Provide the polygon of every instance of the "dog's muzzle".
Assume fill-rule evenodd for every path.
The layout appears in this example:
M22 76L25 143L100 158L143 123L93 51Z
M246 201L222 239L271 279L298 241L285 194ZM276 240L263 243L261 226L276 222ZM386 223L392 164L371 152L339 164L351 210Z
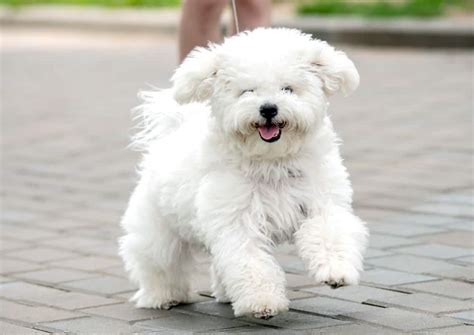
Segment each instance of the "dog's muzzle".
M264 103L260 108L260 114L265 120L265 124L256 125L260 136L263 141L271 143L279 140L281 136L281 128L283 128L284 124L275 124L274 119L278 113L278 109L277 105L269 103Z

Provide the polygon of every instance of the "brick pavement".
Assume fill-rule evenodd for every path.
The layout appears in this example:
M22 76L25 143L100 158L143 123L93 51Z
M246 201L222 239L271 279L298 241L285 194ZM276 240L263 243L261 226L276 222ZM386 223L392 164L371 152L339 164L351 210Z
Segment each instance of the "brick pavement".
M291 247L285 246L278 250L278 258L288 275L289 295L292 299L290 312L269 321L233 317L229 306L215 303L208 296L209 284L205 274L196 274L195 283L201 294L195 297L196 303L164 311L134 309L127 301L134 289L126 279L116 252L116 239L120 234L118 222L136 178L133 171L138 156L126 149L131 123L129 109L137 104L136 91L149 85L165 87L175 63L173 40L151 36L92 34L21 30L3 30L2 69L2 193L0 261L0 334L40 334L65 331L76 333L233 333L237 332L327 334L466 334L473 333L473 250L472 109L473 105L472 52L462 51L345 48L358 64L362 79L361 89L347 100L338 97L333 103L332 112L336 127L344 140L343 152L354 183L356 212L370 223L372 235L361 285L334 290L316 285L306 277Z

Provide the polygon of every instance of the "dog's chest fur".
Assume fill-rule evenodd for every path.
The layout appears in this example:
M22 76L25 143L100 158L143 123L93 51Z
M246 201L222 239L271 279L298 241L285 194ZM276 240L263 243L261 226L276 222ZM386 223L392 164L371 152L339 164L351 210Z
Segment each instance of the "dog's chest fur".
M259 168L254 167L246 170L246 175L253 187L252 207L255 212L259 214L260 219L258 228L268 237L277 243L290 240L301 223L308 215L308 208L310 208L312 190L312 186L303 170L293 164L287 164L276 163L272 164L260 164Z

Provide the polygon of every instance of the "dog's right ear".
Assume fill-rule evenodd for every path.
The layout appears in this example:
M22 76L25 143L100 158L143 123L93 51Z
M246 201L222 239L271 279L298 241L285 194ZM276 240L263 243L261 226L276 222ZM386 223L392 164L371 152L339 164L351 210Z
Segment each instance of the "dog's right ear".
M181 104L185 104L195 101L203 101L209 98L213 91L213 84L217 68L217 59L215 51L216 47L211 44L208 48L198 47L192 50L175 72L171 79L173 85L174 97L177 102Z

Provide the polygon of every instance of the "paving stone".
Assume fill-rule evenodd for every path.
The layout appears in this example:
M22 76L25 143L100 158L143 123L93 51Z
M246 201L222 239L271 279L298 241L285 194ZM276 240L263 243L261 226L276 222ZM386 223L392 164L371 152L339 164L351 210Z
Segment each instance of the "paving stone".
M45 335L49 333L17 325L10 323L5 322L0 320L0 334L17 335Z
M74 281L69 282L62 285L62 287L67 288L80 289L85 291L94 292L102 294L115 294L135 290L137 289L136 286L132 285L129 280L124 279L110 276L102 276L98 277L85 279Z
M370 299L384 301L388 298L393 297L405 296L406 294L389 290L359 285L360 286L349 286L341 287L337 289L333 289L328 286L317 287L311 288L305 288L304 290L324 296L337 298L351 301L360 303L366 301Z
M423 244L425 245L420 245L408 247L394 248L390 250L397 252L409 254L442 259L448 259L463 256L473 255L474 251L473 249L462 248L442 245L436 244Z
M305 275L294 274L290 273L286 273L287 287L292 288L298 288L316 284L316 282L311 278Z
M392 270L378 269L372 269L374 270L364 271L362 274L361 281L369 283L380 284L386 286L398 285L412 283L428 281L436 280L437 278L435 277Z
M375 232L384 234L388 234L403 237L410 237L429 234L437 233L446 231L446 228L442 227L435 227L429 226L408 224L402 223L385 223L381 224L375 224L370 226L371 232Z
M219 303L214 300L208 301L199 303L182 305L175 307L178 309L196 312L200 313L205 314L227 318L234 318L234 313L231 304L225 304Z
M42 266L38 264L29 262L21 261L9 258L3 257L2 255L2 259L0 263L0 274L8 274L13 273L30 271L38 269L40 269Z
M474 255L470 255L470 256L459 257L452 260L458 262L465 264L469 264L474 265Z
M101 297L101 296L85 294L74 292L70 292L65 295L61 297L57 296L50 299L46 301L46 304L66 309L75 310L83 308L113 304L119 302L119 300L108 298Z
M372 259L366 261L369 265L379 266L401 271L405 271L415 273L430 273L434 271L441 270L453 271L460 270L462 271L461 267L457 265L453 265L439 260L434 260L423 257L418 256L404 255L395 255L393 256L389 256Z
M46 248L39 247L41 248L32 248L25 250L16 251L5 254L12 257L17 258L31 262L37 262L37 263L63 259L74 258L80 256L79 254L62 250L62 252L56 249Z
M448 314L446 315L469 323L472 325L474 325L474 310L470 309L472 310ZM471 302L470 305L471 308L474 307L473 302Z
M472 326L466 325L462 325L460 326L450 327L437 329L433 329L425 331L419 331L412 333L415 335L465 335L470 334L474 331L474 327Z
M462 265L451 265L431 270L427 272L430 276L431 275L439 277L465 281L474 282L474 266L470 264L466 265Z
M85 309L80 310L84 313L91 314L118 319L126 321L138 321L151 319L170 316L171 311L162 310L137 308L132 305L134 304L126 303L120 303L122 304L117 304L98 307Z
M423 212L436 213L441 215L445 215L459 217L466 217L470 218L474 217L474 211L472 206L460 204L439 203L437 204L423 204L413 207L412 210L417 211Z
M101 273L109 274L118 277L128 279L128 275L125 270L123 265L119 265L121 266L116 266L109 268L103 269L102 268Z
M0 218L1 222L22 223L28 222L32 222L38 218L38 215L31 213L23 211L18 211L10 209L2 208L2 212Z
M348 322L335 319L327 317L323 317L314 315L291 311L289 311L268 320L262 320L249 317L243 318L243 320L260 324L265 325L269 325L285 329L299 330L304 329L314 329L345 324L350 323Z
M434 328L459 324L457 321L446 317L437 317L425 314L415 312L400 310L393 308L387 308L383 309L381 308L377 310L355 312L349 314L350 317L356 319L368 322L398 329L405 331L410 331L421 330L429 328Z
M119 301L114 299L106 298L99 296L73 292L69 292L42 286L19 282L0 284L0 296L18 301L26 301L39 304L73 310L83 308L118 303Z
M387 297L380 299L375 297L370 300L375 300L385 304L394 305L406 308L406 307L420 310L434 313L438 313L468 309L474 307L474 303L471 301L460 301L460 300L437 296L429 294L419 293L412 294L401 294L397 296Z
M371 233L369 243L370 247L373 248L381 249L404 245L411 245L416 243L416 241L409 239L401 237L398 237L382 234Z
M51 308L47 307L37 306L31 306L17 303L5 300L0 300L0 317L8 319L22 321L34 323L40 322L60 320L73 318L83 316L80 314Z
M385 328L379 328L375 326L364 325L356 324L350 324L346 325L336 326L328 328L317 329L310 334L332 335L330 334L337 335L347 334L356 335L391 335L400 334L400 332Z
M108 244L100 244L88 246L86 252L89 254L107 257L113 257L117 256L119 251L118 248L118 244L116 243L112 243Z
M460 312L448 314L446 315L453 318L460 319L469 322L469 323L474 325L474 309L470 309L472 310ZM472 308L474 307L474 303L473 301L469 301L469 307Z
M41 303L45 299L49 297L66 294L66 292L59 290L43 286L20 282L11 282L11 283L0 284L0 296L10 299L21 300L33 302L37 302Z
M474 231L474 223L472 219L468 219L466 220L453 222L449 229L460 231L465 231L470 232ZM455 242L457 241L452 241Z
M373 248L368 248L364 256L365 259L380 257L391 255L393 255L393 253L389 251L386 251Z
M286 294L288 299L291 300L295 300L312 297L315 295L309 292L300 291L292 290L287 290Z
M90 256L88 257L84 257L62 261L52 262L50 263L52 266L70 268L79 270L90 271L94 271L106 268L108 268L122 263L117 258L106 258L98 256Z
M10 238L26 241L42 240L44 239L56 237L58 234L54 232L23 226L16 224L9 224L2 222L2 234L4 238L12 237Z
M124 300L128 301L134 296L135 292L128 292L124 293L113 295L113 298Z
M18 241L9 239L2 239L0 242L0 252L4 253L6 251L14 250L23 249L29 246L27 242L22 241Z
M470 191L472 192L461 192L449 193L437 195L431 199L434 202L450 203L457 204L474 205L474 192Z
M88 237L82 237L78 236L70 237L66 237L62 236L64 237L53 239L46 239L41 241L40 243L45 246L56 247L65 249L76 250L87 250L87 248L92 246L103 245L103 241L96 239Z
M469 248L474 248L474 233L471 229L471 231L455 231L444 233L438 234L434 234L421 237L417 238L421 241L449 245L462 247Z
M404 285L401 287L420 291L427 292L446 296L462 299L474 298L474 285L468 283L456 281L448 280L439 280L441 281L436 281Z
M337 316L338 315L348 315L351 313L358 311L365 311L369 312L380 308L358 303L351 302L339 300L323 297L314 297L316 298L311 298L292 301L290 304L290 308L300 311L316 313L319 315Z
M109 319L105 318L93 317L84 317L75 319L60 321L43 323L43 325L54 328L63 330L69 332L88 334L93 330L93 333L100 334L123 334L132 333L135 328L127 323L126 322Z
M148 328L160 330L166 329L171 330L182 330L195 332L231 328L249 325L240 321L233 320L211 316L208 316L204 318L200 315L189 314L185 313L175 313L170 316L146 321L142 321L135 323L135 325Z
M15 279L7 277L1 276L0 277L0 283L4 283L8 282L15 281Z
M24 272L19 274L15 274L14 277L17 278L40 282L56 284L75 280L89 278L97 276L96 274L75 270L55 268L49 268L49 269L37 271L29 272Z
M199 332L199 334L240 334L244 333L261 334L269 335L274 334L282 334L283 330L272 329L257 325L250 326L234 327L230 328L213 330L207 331ZM186 331L180 331L174 330L171 332L163 329L162 333L175 334L176 331L178 335L179 334L186 334L188 335L195 334L197 333ZM289 335L296 334L298 331L284 330Z
M408 224L436 226L441 226L448 225L453 222L461 220L446 216L442 216L429 214L413 213L415 214L409 214L401 215L394 217L389 218L384 222L395 224L399 223L404 224Z

